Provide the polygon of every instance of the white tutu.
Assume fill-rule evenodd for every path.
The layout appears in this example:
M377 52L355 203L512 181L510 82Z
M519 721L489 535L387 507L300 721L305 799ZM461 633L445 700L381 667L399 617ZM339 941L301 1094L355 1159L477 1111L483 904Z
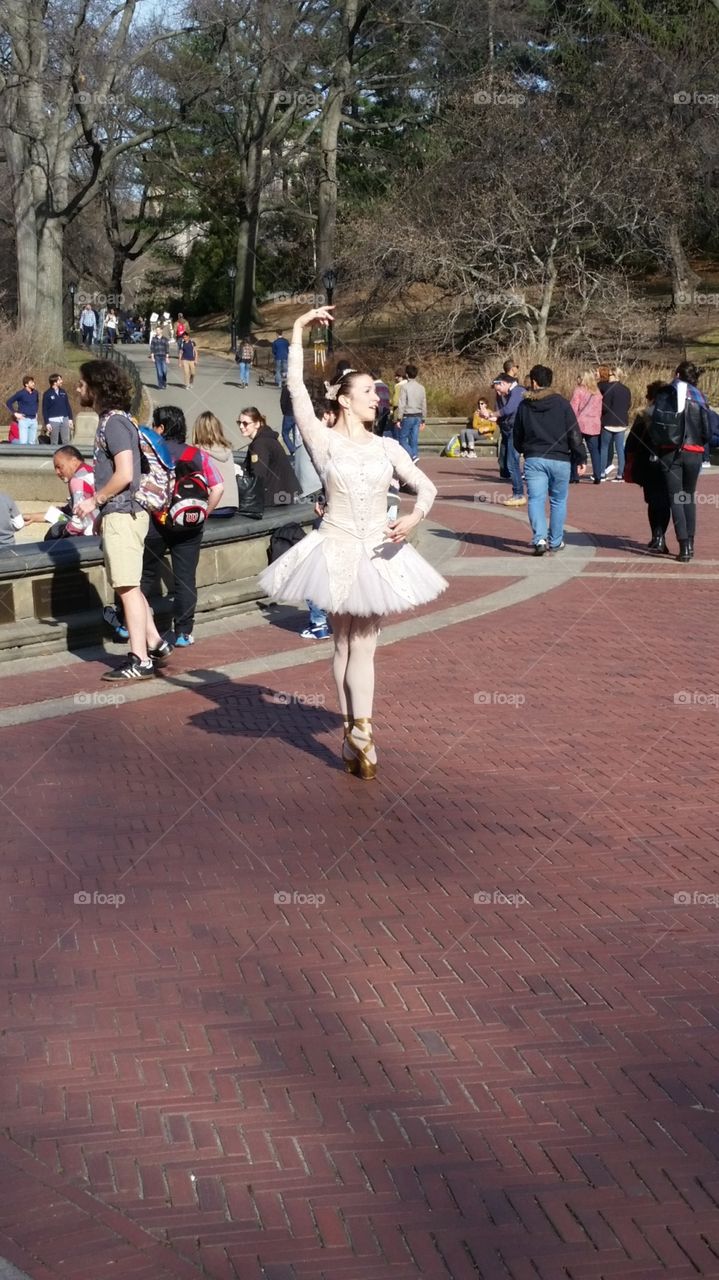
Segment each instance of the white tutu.
M301 606L308 600L326 612L363 617L398 613L432 601L446 589L448 584L432 566L408 544L397 544L383 540L366 542L350 536L338 536L322 529L311 533L284 553L259 576L259 585L268 596L280 602Z

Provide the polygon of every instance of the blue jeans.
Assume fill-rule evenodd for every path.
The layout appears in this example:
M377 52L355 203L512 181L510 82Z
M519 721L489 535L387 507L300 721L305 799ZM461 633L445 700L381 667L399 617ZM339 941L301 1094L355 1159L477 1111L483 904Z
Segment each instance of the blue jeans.
M288 363L286 358L282 359L275 359L274 364L274 378L276 386L280 386L282 382L282 377L286 378Z
M37 445L38 422L37 418L20 417L18 421L19 438L18 443L22 445Z
M158 389L165 389L167 384L167 361L166 357L160 356L155 356L154 360L156 371Z
M291 456L295 452L298 446L297 440L295 418L291 415L283 415L281 431L283 443Z
M512 431L502 433L505 444L505 463L511 479L513 497L524 497L524 487L522 479L522 469L521 458L513 444Z
M605 471L612 457L613 448L616 447L617 459L617 478L623 477L625 457L625 431L610 431L604 426L601 431L601 457L600 461L601 475Z
M326 612L314 604L309 598L306 602L309 610L309 624L311 629L316 629L324 627L328 625Z
M249 361L241 361L239 363L239 374L240 382L249 385L250 381L250 365Z
M399 442L413 460L418 457L419 433L420 425L422 418L418 415L406 415L402 418L400 429Z
M590 435L582 433L584 442L588 450L590 456L593 472L593 477L595 481L601 479L602 470L601 463L601 456L600 435Z
M558 548L563 538L570 474L570 462L540 457L525 458L525 474L528 492L528 512L532 533L532 545L548 539L550 548ZM547 521L546 506L547 496L550 504L549 528Z

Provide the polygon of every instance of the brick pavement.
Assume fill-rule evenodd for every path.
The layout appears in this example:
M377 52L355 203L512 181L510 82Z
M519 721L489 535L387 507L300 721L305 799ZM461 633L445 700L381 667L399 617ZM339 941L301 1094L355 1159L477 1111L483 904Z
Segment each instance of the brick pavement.
M196 1275L221 1280L609 1279L719 1276L717 1133L716 805L710 772L717 738L715 507L701 510L696 562L680 575L648 558L639 493L607 485L573 491L570 518L598 543L579 575L510 606L381 649L376 723L382 774L371 787L337 769L338 722L327 688L326 657L291 668L272 666L276 638L264 624L237 643L268 641L264 671L130 704L5 728L2 976L4 981L0 1254L35 1280L155 1280ZM489 581L456 570L515 554L518 576L546 571L527 556L524 525L474 502L471 478L440 461L432 464L447 500L436 519L464 536L442 607L468 607ZM231 635L197 645L189 666L223 664ZM74 903L79 892L125 895L121 905ZM61 692L70 669L43 677L42 697Z

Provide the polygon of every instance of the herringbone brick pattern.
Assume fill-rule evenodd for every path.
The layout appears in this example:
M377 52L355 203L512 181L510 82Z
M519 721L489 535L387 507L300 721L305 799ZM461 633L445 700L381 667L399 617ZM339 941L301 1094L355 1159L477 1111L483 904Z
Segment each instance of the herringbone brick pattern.
M713 764L717 741L715 583L593 580L586 574L538 599L381 650L378 668L379 781L365 786L337 769L339 732L324 662L245 681L6 731L2 940L5 1170L0 1179L0 1251L39 1280L164 1280L195 1275L217 1280L645 1280L719 1275L717 873ZM74 903L77 892L125 895L120 905Z

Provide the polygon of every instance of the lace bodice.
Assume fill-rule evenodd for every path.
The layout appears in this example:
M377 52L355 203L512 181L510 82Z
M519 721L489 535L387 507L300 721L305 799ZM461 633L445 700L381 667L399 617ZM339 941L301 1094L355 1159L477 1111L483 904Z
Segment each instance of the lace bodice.
M396 441L369 435L365 441L356 442L334 432L315 418L311 401L303 380L303 352L300 343L292 343L289 354L287 383L291 396L295 422L324 486L327 502L324 524L363 539L376 537L384 531L387 521L387 490L393 475L417 494L416 508L425 516L430 510L436 495L436 487L412 461L405 450Z

